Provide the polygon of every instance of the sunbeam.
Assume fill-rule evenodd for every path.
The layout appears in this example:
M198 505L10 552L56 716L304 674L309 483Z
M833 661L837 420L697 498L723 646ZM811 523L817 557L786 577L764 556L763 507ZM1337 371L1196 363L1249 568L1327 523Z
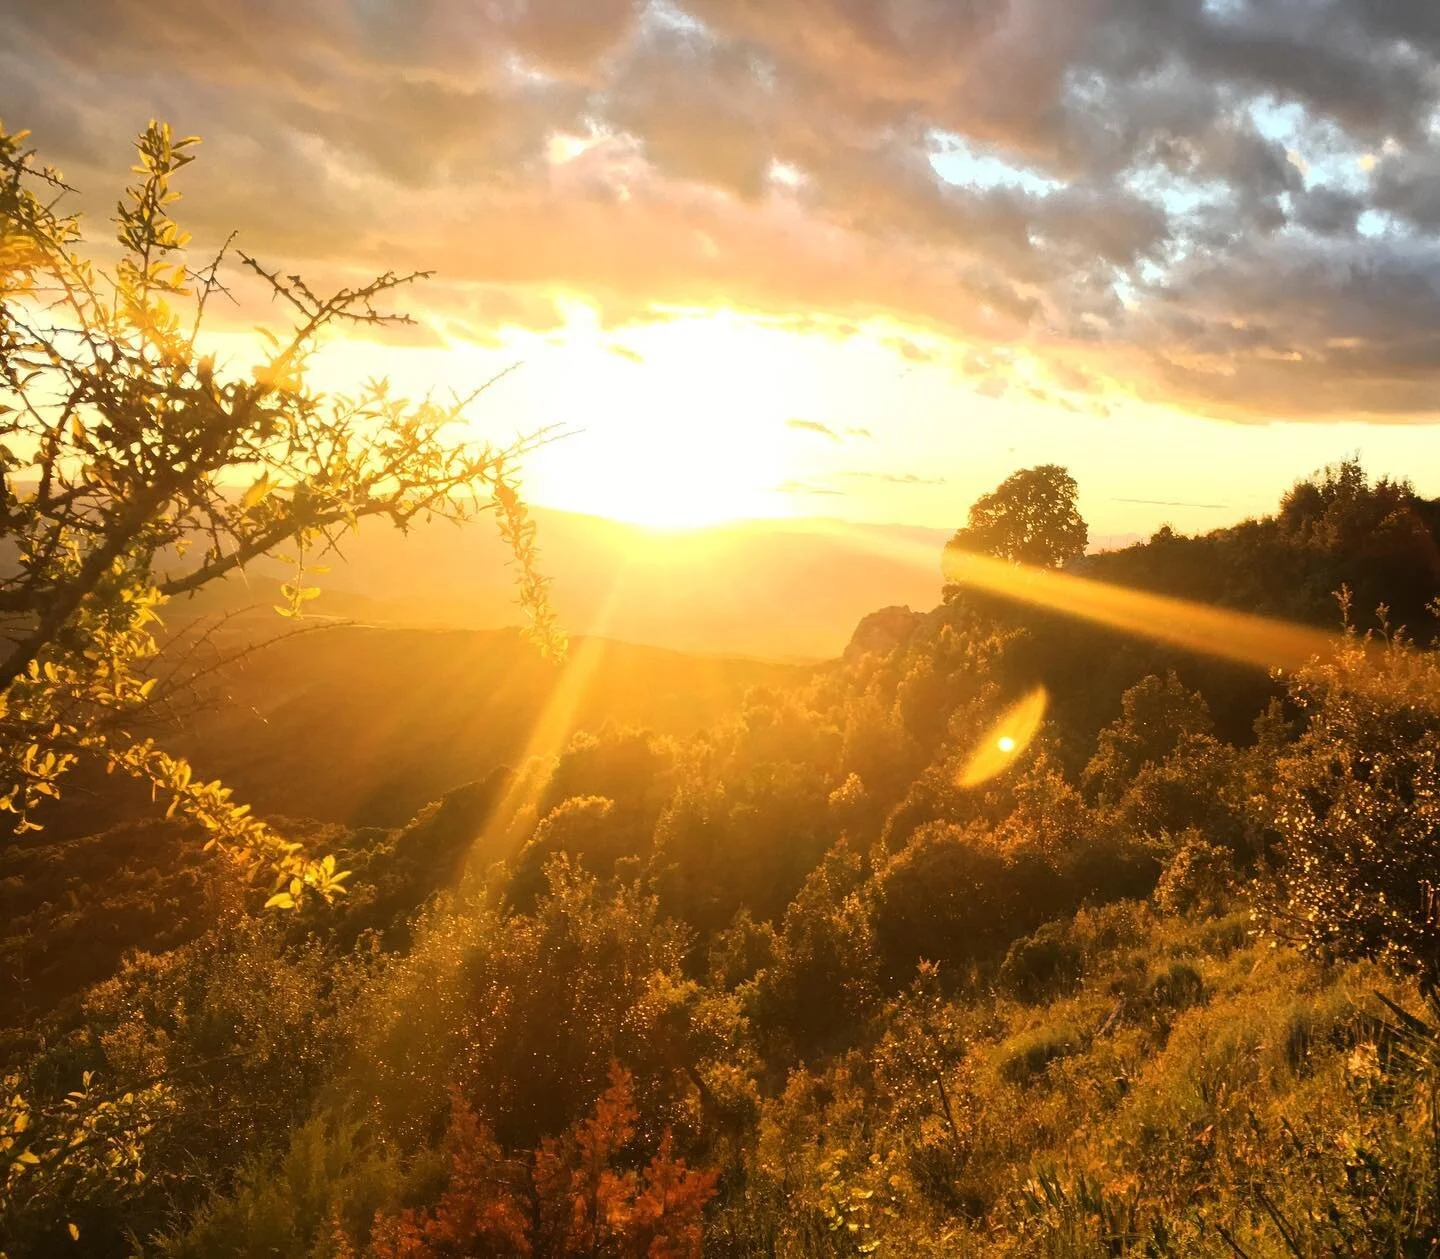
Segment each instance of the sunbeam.
M943 555L942 571L949 582L1194 651L1268 669L1294 670L1314 659L1332 657L1343 641L1336 635L1297 624L1130 589L1062 573L949 549Z
M497 842L520 816L535 807L543 790L555 758L560 754L576 729L576 719L604 655L604 637L624 584L626 569L622 568L584 635L571 638L568 656L558 667L555 682L533 726L508 787L472 848L494 856Z

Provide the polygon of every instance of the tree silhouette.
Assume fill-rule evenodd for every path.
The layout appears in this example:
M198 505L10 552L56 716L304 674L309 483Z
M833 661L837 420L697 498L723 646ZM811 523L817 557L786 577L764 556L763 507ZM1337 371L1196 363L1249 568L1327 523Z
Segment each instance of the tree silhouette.
M1077 484L1065 468L1048 464L1014 472L994 490L982 496L970 507L967 524L955 533L946 548L1000 558L1017 563L1056 568L1083 554L1088 542L1088 527L1076 508ZM946 586L946 599L952 597L957 587Z

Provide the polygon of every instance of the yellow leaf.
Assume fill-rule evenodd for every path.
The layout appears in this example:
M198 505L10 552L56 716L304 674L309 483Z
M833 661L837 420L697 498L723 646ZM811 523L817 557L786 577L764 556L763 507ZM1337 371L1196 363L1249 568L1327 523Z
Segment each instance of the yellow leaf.
M242 508L247 511L259 504L271 491L274 487L267 474L263 474L246 491L242 499Z
M68 1224L68 1230L72 1240L78 1241L80 1233L76 1224L72 1222Z

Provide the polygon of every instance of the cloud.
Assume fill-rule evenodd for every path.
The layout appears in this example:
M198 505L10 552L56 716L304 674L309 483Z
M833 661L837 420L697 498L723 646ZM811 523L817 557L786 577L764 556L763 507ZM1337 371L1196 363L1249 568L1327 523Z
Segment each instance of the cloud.
M445 333L483 342L503 326L554 328L562 295L589 301L609 327L651 318L670 306L729 306L801 328L881 318L906 329L893 344L914 362L976 356L963 370L990 397L1010 388L1006 355L1020 352L1069 392L1126 391L1239 421L1354 416L1399 420L1433 416L1440 391L1440 182L1440 11L1428 0L1205 4L1195 0L973 0L808 0L759 6L751 0L525 0L282 4L279 0L51 0L5 6L7 43L0 53L0 118L29 128L103 218L126 167L125 140L153 114L206 137L202 161L184 173L181 212L203 246L240 227L247 247L289 268L331 274L434 265L441 277L416 298Z
M865 479L900 485L939 485L947 483L947 478L923 476L915 473L893 473L866 471L856 471L846 475L859 479Z
M1229 510L1229 505L1225 504L1202 503L1176 500L1157 500L1149 499L1116 497L1112 501L1129 504L1215 510Z
M1358 195L1344 190L1322 185L1308 189L1295 203L1295 221L1302 228L1320 237L1353 237L1358 229L1359 217L1366 207L1366 200Z
M785 427L797 431L816 434L837 443L841 443L851 440L873 440L873 434L869 429L858 426L850 426L840 430L819 421L802 418L793 418L785 421Z

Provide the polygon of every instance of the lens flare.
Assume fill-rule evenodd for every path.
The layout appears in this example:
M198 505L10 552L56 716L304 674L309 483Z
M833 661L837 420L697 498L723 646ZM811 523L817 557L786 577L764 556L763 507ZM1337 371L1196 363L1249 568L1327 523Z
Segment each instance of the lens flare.
M1316 629L1167 596L1158 595L948 548L942 559L944 577L950 582L1164 642L1178 647L1265 668L1296 670L1314 658L1331 659L1343 640Z
M981 738L976 749L959 772L956 781L962 787L969 788L985 782L1007 771L1031 743L1039 731L1047 708L1048 696L1044 687L1036 687L1006 709Z

